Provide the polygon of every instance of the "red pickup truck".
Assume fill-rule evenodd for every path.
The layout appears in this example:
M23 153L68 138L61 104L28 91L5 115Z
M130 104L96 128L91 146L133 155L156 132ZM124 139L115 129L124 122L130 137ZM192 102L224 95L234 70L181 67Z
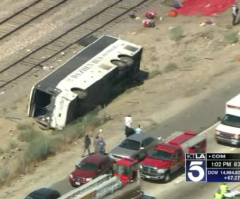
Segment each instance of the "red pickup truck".
M183 132L177 132L171 135L169 139L168 139L162 143L158 144L153 150L140 164L140 175L142 179L158 180L162 180L166 182L170 181L172 174L181 169L185 167L185 153L206 153L206 137L202 135L197 135L196 133L189 131Z

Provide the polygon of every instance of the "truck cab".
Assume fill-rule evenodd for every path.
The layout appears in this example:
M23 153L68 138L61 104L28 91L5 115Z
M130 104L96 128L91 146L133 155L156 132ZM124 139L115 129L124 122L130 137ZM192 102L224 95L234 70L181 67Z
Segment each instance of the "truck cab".
M168 144L160 144L157 146L155 148L149 156L141 163L140 168L140 174L141 178L145 179L158 180L162 180L166 181L166 182L170 180L170 175L184 166L184 154L182 150L176 146L172 146Z
M142 179L158 180L162 180L166 182L170 181L172 174L184 168L185 162L185 153L202 153L206 152L206 137L197 135L196 133L188 131L183 132L177 132L173 134L171 138L164 142L156 146L152 152L140 163L140 175Z
M226 105L225 114L223 118L219 118L220 122L220 123L216 128L216 132L215 137L216 141L220 144L226 144L236 146L240 146L240 94L238 95L226 103Z

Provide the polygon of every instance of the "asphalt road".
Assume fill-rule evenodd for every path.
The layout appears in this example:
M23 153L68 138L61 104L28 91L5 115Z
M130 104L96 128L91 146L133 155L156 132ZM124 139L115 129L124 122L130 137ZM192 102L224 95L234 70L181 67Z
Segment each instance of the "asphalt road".
M166 137L177 130L193 130L197 132L201 132L211 126L217 122L217 117L224 115L225 103L230 99L235 96L240 92L239 81L234 79L232 82L225 86L225 87L213 90L210 95L203 100L199 102L197 102L192 106L162 123L162 124L155 127L147 132L153 135ZM69 183L67 178L54 184L53 184L52 188L59 190L63 194L73 189L69 184ZM151 183L151 188L153 185ZM181 106L181 104L178 105ZM211 142L210 145L211 147Z

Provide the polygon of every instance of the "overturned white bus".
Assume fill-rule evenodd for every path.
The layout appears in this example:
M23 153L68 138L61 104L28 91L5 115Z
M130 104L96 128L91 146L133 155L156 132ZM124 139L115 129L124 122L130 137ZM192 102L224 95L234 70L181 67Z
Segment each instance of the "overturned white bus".
M30 96L30 100L28 112L28 116L36 119L41 124L48 128L52 128L61 130L68 124L97 106L106 104L112 98L122 92L126 85L130 83L139 71L142 51L142 46L137 45L111 36L103 36L89 45L57 69L33 86Z

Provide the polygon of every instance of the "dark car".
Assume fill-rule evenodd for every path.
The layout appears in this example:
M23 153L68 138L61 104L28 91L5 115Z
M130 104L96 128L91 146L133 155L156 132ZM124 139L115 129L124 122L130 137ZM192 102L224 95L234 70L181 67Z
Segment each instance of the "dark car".
M84 158L77 166L76 164L76 169L70 174L69 178L70 184L74 187L79 187L79 186L84 184L101 175L106 174L112 174L113 163L114 163L112 159L109 156L101 154L92 154Z
M25 199L56 199L62 196L61 195L58 191L52 189L46 188L42 188L37 190L36 190L30 193Z
M128 137L124 140L117 146L109 152L109 156L115 160L117 160L121 158L128 157L134 158L140 160L144 159L150 152L159 142L159 139L161 138L156 138L146 134L135 134Z

